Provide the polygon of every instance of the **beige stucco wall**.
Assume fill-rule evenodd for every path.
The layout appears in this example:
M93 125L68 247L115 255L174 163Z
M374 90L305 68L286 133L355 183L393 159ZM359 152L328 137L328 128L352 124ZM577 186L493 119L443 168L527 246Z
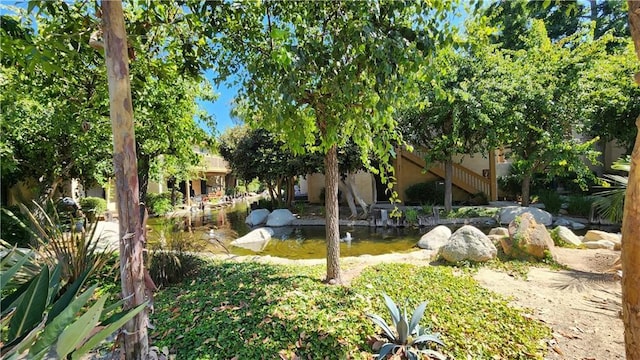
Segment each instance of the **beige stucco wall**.
M403 203L407 200L405 193L407 189L413 185L424 182L437 181L444 181L433 173L423 171L422 167L419 166L403 157L398 160L399 164L396 162L396 171L397 183L395 188L398 193L400 199ZM452 196L454 201L465 200L470 196L466 192L454 186Z
M324 174L316 173L310 174L306 177L306 184L309 203L323 203L325 200L320 198L321 191L325 187L324 184L325 179ZM373 201L373 183L371 173L360 171L355 174L355 186L359 193L359 196L370 205Z

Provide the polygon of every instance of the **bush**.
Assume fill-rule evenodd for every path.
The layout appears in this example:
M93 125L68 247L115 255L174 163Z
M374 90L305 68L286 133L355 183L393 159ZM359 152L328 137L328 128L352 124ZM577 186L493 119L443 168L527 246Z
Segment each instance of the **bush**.
M161 216L165 215L173 210L173 206L171 202L171 192L164 192L159 194L153 193L148 193L146 197L146 206L150 214ZM182 197L182 193L176 192L179 196L181 203Z
M404 211L405 220L406 220L408 224L413 225L417 224L418 216L418 209L412 208L406 208Z
M595 200L592 196L581 196L577 195L568 197L567 202L568 200L567 212L572 215L576 215L584 217L590 216L592 206Z
M444 186L438 186L437 181L429 181L431 182L426 182L415 184L411 186L405 190L405 194L409 203L413 203L421 205L428 204L443 205L444 199Z
M101 198L95 197L87 197L80 199L79 204L87 218L90 222L94 222L99 215L104 213L107 209L107 204L106 200Z
M558 213L562 206L562 199L559 194L555 191L550 190L538 191L538 202L543 203L546 211L552 214L558 214Z
M149 273L156 286L166 286L178 283L195 274L204 262L198 256L189 253L162 250L152 252L149 268Z

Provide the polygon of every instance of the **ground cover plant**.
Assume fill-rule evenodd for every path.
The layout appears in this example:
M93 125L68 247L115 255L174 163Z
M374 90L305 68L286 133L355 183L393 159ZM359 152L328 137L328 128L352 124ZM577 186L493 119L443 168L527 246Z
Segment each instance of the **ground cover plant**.
M270 359L274 358L329 359L371 359L378 350L371 345L382 336L365 314L388 314L380 294L385 293L412 308L426 300L428 304L421 325L439 333L445 346L438 349L451 359L543 359L544 339L550 337L549 329L508 306L506 300L482 288L467 274L459 274L451 267L426 267L398 264L386 264L366 268L349 287L334 287L321 284L324 267L290 266L250 263L214 262L203 267L194 279L160 291L155 298L155 312L151 320L155 327L151 342L158 347L166 346L181 359Z

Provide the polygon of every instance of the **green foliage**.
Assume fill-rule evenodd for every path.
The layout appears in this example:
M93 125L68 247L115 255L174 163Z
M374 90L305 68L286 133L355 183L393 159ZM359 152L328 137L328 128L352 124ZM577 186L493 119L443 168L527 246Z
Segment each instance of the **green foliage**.
M442 215L447 218L464 218L487 217L496 217L499 211L499 208L485 207L461 207L446 213L444 209L440 210L443 211Z
M383 294L384 300L392 319L393 328L388 325L379 315L371 314L366 314L370 319L383 330L383 335L390 341L380 348L379 354L374 355L379 359L412 359L416 360L423 355L430 359L433 358L443 360L447 358L444 355L432 349L425 348L429 343L433 343L444 346L440 339L439 334L431 334L428 329L419 325L419 323L423 316L426 308L427 302L422 302L413 313L410 320L407 316L406 304L402 313L393 300L385 294Z
M604 184L602 187L607 189L593 194L597 197L594 203L595 208L599 215L613 222L620 223L623 218L625 195L629 179L628 176L624 176L613 174L605 174ZM630 172L630 157L628 156L617 160L612 167L615 170Z
M107 209L107 203L105 199L96 197L86 197L79 200L79 204L87 218L90 222L94 222L98 216L104 213Z
M19 206L11 206L9 207L3 207L0 210L0 238L8 243L22 248L29 247L31 245L31 233L25 228L24 224L28 222L27 217L20 212Z
M442 205L444 198L444 186L438 185L438 181L432 181L428 182L425 182L412 185L405 190L405 194L409 203L414 203L422 205L429 204Z
M406 208L404 211L404 217L407 222L411 225L416 225L417 223L419 210L415 208Z
M155 215L162 216L166 215L174 210L171 200L171 192L164 192L159 194L155 193L147 193L145 203L149 213ZM183 194L178 192L180 195L180 200Z
M65 282L71 283L80 278L101 270L106 266L110 259L114 250L98 248L102 235L97 233L97 223L90 223L88 229L79 229L75 226L66 229L56 209L51 203L48 207L49 212L34 202L34 210L29 210L25 205L20 204L21 211L28 218L28 224L22 223L23 228L28 230L37 242L37 251L39 260L53 268L57 263L61 268L60 278ZM11 212L5 212L10 216L19 221Z
M190 253L169 251L165 250L151 251L151 258L149 262L149 273L154 282L158 286L166 286L178 283L193 276L202 265L203 261L197 255Z
M323 285L319 280L323 274L323 266L286 266L245 262L213 262L203 267L197 275L197 281L183 282L181 286L165 288L157 294L152 322L157 326L152 334L156 346L167 346L178 358L227 359L235 357L245 359L289 357L342 359L372 359L373 350L367 341L377 333L372 323L363 320L366 313L385 313L385 306L378 299L382 291L395 298L405 298L410 305L426 299L429 303L431 330L442 333L442 341L448 345L442 352L450 359L485 359L496 358L519 359L543 359L545 352L544 339L551 338L550 330L539 322L522 315L521 311L511 307L506 300L481 287L470 276L457 274L449 267L426 267L401 264L386 264L366 268L350 287Z
M88 270L72 282L68 282L61 275L62 267L59 263L50 268L47 264L35 270L34 254L30 253L22 253L16 249L3 248L3 256L0 267L3 290L7 287L16 288L13 292L3 292L0 324L3 328L8 325L8 331L2 331L2 349L3 359L42 359L53 351L56 357L61 359L69 357L77 359L98 345L138 313L144 310L146 303L127 311L117 312L122 302L106 308L105 303L109 295L103 295L91 304L97 289L96 285L83 290L83 285L88 275Z
M538 202L543 203L545 206L544 210L552 214L557 214L562 207L563 201L560 195L557 191L549 190L546 190L537 192Z
M573 195L575 196L568 196L566 200L568 205L567 210L568 214L573 215L584 217L590 216L593 205L595 200L593 196Z

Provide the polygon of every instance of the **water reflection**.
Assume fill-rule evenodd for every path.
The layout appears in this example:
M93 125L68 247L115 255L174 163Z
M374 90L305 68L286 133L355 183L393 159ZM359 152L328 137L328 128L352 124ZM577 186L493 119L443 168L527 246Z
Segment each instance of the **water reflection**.
M251 229L244 221L250 210L250 202L240 201L229 207L200 210L191 214L192 231L190 235L194 239L200 239L210 243L205 250L215 253L221 253L225 250L216 244L216 240L229 249L232 254L241 255L269 255L294 259L321 258L326 256L325 226L273 227L274 234L271 241L256 251L230 246L230 242L248 233ZM341 242L341 256L356 256L366 254L372 255L410 251L420 237L420 231L416 229L353 227L340 227L340 238L346 237L346 232L350 233L351 241ZM148 221L151 228L148 237L150 243L163 242L172 237L185 237L186 219L175 218L173 219L155 218ZM167 223L180 225L168 226Z

